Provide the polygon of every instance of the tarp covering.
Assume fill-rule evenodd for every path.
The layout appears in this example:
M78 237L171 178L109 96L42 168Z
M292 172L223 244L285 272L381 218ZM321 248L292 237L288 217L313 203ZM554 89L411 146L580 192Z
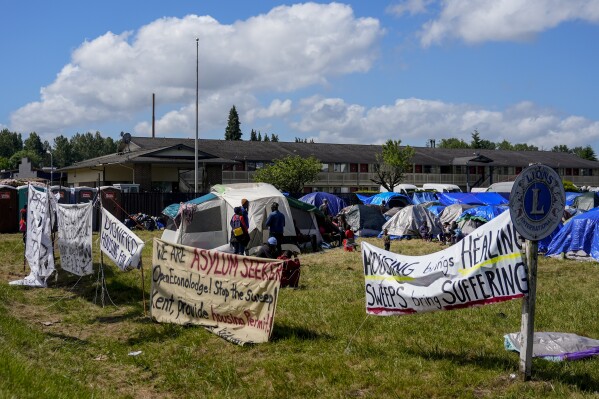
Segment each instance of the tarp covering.
M577 192L565 192L566 200L565 204L568 206L573 206L575 199L581 195L583 193Z
M384 200L388 208L399 207L403 207L412 203L410 198L403 194L392 192L384 192L371 196L369 204L372 205L381 205Z
M343 209L341 213L345 214L346 221L357 235L364 237L369 236L374 236L378 235L386 221L380 210L380 208L376 206L360 205L353 205Z
M382 226L382 230L387 229L389 235L396 236L409 236L420 237L419 228L426 219L431 234L435 236L442 232L442 226L439 218L423 206L421 205L411 205L402 209L398 212Z
M508 205L488 205L486 206L478 206L467 209L460 216L457 220L468 219L474 219L485 222L488 222L509 209Z
M412 202L415 206L416 205L429 202L433 202L438 201L436 196L435 193L428 191L418 191L420 192L415 192L412 196Z
M329 210L332 216L337 215L341 210L347 206L346 202L342 199L338 197L333 194L322 192L315 192L304 195L298 199L305 203L310 204L318 208L322 204L324 199L328 199L328 204Z
M473 205L463 204L453 204L444 208L444 209L439 216L440 220L442 224L446 222L450 224L454 221L456 221L462 216L463 212L473 207Z
M591 260L599 260L599 207L590 211L577 215L570 219L556 235L550 244L547 250L546 256L561 256L562 252L567 258Z
M594 192L586 192L575 198L573 206L581 210L590 210L599 206L599 194Z
M592 356L599 355L599 340L589 338L570 333L548 332L535 332L533 338L533 343L532 356L537 357L556 362L567 360L577 360ZM504 345L506 350L511 351L520 352L520 333L512 333L504 335Z
M437 196L440 203L447 206L452 204L459 203L474 205L493 205L508 204L509 202L505 197L498 193L490 192L483 192L479 193L437 193Z
M174 219L177 215L179 211L180 204L172 204L165 208L162 213L167 216ZM209 193L199 197L186 202L186 204L199 204L209 200L215 199L217 197L213 194Z

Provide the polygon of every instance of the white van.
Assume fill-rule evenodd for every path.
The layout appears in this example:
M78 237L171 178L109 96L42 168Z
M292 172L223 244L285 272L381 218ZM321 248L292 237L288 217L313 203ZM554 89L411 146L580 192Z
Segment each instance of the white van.
M395 186L393 191L397 193L403 194L411 197L414 193L415 192L419 190L418 187L412 184L400 184ZM382 186L380 188L380 192L388 192L388 190Z
M509 193L511 192L513 187L514 181L510 181L506 182L502 182L494 183L489 186L486 191L488 192Z
M443 193L461 193L462 191L459 186L452 184L445 184L429 183L425 183L427 184L423 184L422 188L425 190L430 190Z

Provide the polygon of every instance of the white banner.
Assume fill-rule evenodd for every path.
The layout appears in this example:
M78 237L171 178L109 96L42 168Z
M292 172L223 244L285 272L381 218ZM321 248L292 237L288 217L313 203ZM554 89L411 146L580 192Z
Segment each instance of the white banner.
M527 271L520 250L520 243L508 211L500 215L471 233L455 245L433 254L422 256L407 256L385 251L367 243L362 243L362 252L365 277L366 308L367 314L382 315L398 315L463 308L505 301L522 297L528 292Z
M55 271L54 263L53 244L51 238L51 226L50 207L47 193L35 190L30 184L28 190L27 226L25 254L31 271L30 275L21 280L11 282L10 285L25 285L37 287L45 287L47 278Z
M93 270L92 249L92 203L68 205L64 204L57 204L58 238L58 248L60 253L62 269L80 276L92 274Z
M145 243L109 212L104 208L102 208L102 220L100 232L100 244L102 252L108 256L120 269L124 271L139 268L142 251Z

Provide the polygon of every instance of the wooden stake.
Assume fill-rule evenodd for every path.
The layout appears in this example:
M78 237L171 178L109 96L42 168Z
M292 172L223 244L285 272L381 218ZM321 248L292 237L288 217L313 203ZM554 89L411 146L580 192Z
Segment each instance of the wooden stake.
M144 313L144 317L147 317L147 312L145 296L145 281L143 263L141 259L140 260L141 277L142 283L142 298Z
M534 326L536 295L537 266L538 250L538 241L534 240L526 240L526 258L528 269L528 294L523 298L522 307L522 319L520 339L521 340L520 351L520 358L519 369L524 381L529 381L531 378L534 330Z

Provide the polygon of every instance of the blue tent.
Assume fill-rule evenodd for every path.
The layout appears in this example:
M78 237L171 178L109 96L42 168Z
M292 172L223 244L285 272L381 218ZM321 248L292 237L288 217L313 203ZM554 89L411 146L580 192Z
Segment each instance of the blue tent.
M482 192L478 193L437 193L437 196L442 205L446 205L446 206L458 203L473 205L495 205L508 204L509 202L506 198L498 193L490 192Z
M578 215L570 219L556 235L550 244L547 251L546 256L559 256L563 253L566 257L579 258L583 258L590 257L599 260L599 207Z
M362 204L367 205L371 202L373 195L369 195L357 194L356 195L358 198L362 203Z
M487 222L491 220L510 208L506 205L486 205L474 207L466 210L462 214L458 219L458 221L464 219L475 219L483 222Z
M344 200L332 194L324 192L314 192L305 195L298 199L301 201L310 204L318 208L323 202L325 198L328 200L328 205L330 213L333 216L337 215L341 209L345 208L347 205Z
M388 208L399 207L404 207L412 204L411 199L406 195L394 192L384 192L373 195L369 200L368 204L373 205L381 205L384 200Z
M420 192L415 192L412 196L412 203L415 205L430 202L436 202L438 201L437 197L434 192L426 191L422 191Z

